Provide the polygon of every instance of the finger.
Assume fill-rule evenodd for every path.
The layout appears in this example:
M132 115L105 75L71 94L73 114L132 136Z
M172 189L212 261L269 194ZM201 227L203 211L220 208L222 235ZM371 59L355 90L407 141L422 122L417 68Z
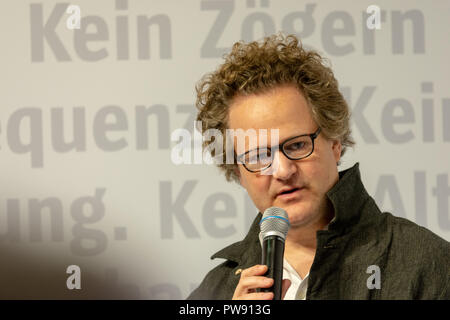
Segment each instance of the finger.
M255 276L264 275L267 271L268 267L265 265L256 265L249 268L245 269L241 272L241 278L244 277Z
M281 299L283 300L285 296L287 291L291 285L291 281L288 279L283 279L282 282L282 297Z
M253 289L259 288L258 285L253 284L251 279L249 283L247 279L255 276L257 277L266 273L267 271L267 265L255 265L242 271L240 276L240 280L236 288L232 299L237 299L241 296L249 293L249 290L254 291ZM260 287L264 287L267 285L261 282ZM271 285L270 283L266 282L269 288ZM265 278L264 276L259 278Z
M233 298L240 298L238 297L257 291L254 289L263 288L268 288L272 286L273 284L273 279L265 277L259 276L254 276L250 277L245 277L241 278L236 288Z
M249 277L245 277L241 279L238 285L243 292L244 294L249 292L249 290L251 290L259 288L268 288L272 286L274 282L275 281L271 278L260 276L253 276Z

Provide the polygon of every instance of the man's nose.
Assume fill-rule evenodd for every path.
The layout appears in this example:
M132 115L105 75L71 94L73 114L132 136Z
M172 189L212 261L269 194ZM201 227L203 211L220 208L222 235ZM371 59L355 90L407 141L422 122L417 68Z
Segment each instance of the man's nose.
M273 161L271 168L271 172L274 178L281 180L289 180L293 174L297 171L297 167L295 163L295 160L291 160L285 156L281 150L277 150L275 153Z

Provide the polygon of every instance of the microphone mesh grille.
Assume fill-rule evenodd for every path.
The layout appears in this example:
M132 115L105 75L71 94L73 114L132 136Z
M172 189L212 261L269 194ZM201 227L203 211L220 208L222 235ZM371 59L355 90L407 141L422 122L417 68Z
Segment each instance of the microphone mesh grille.
M260 225L261 235L264 239L266 233L275 231L280 233L284 235L283 239L285 239L290 226L289 223L288 216L285 210L281 208L277 207L271 207L266 209L261 220Z

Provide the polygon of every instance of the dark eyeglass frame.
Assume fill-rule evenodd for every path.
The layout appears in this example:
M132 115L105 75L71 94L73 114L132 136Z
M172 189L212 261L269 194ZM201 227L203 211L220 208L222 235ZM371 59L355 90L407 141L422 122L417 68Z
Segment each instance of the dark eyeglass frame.
M272 154L274 154L276 150L281 150L281 151L288 159L293 160L300 160L305 158L311 155L314 151L314 142L316 138L317 138L321 131L321 130L320 126L314 133L308 134L304 134L297 136L292 137L286 140L280 144L279 145L270 147ZM289 142L293 140L302 137L304 137L307 136L311 138L312 146L311 152L304 156L297 158L295 158L288 156L284 149L284 145ZM250 170L241 160L240 162L244 167L247 171L254 173L263 171L263 170L267 169L272 165L273 161L273 156L272 159L271 163L267 166L263 168L256 170ZM254 150L250 150L238 156L235 156L236 160L237 161L238 161L247 154Z

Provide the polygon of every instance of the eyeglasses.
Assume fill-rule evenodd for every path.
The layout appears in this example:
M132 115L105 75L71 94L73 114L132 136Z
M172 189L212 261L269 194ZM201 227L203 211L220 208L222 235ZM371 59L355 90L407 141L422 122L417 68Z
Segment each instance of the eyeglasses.
M250 150L236 157L237 162L243 165L249 172L259 172L268 168L272 165L274 157L276 151L279 150L290 160L299 160L310 156L314 150L314 141L322 130L319 127L314 133L297 136L290 138L277 146L260 148Z

